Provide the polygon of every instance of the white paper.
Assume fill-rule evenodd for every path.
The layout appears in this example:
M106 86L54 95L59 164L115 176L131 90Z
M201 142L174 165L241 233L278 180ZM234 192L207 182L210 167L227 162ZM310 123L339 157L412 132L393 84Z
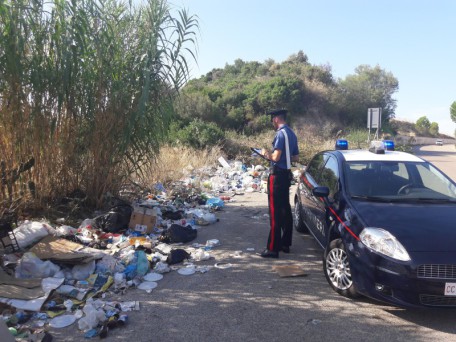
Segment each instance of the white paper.
M219 157L218 160L222 166L226 168L230 168L230 166L226 160L222 157Z

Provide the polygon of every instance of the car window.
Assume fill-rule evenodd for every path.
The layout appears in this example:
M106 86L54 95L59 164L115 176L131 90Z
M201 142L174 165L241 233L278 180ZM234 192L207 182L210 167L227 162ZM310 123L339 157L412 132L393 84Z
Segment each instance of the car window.
M397 164L397 169L392 172L393 174L406 180L409 180L410 177L408 172L404 163L394 163Z
M345 189L351 196L372 197L383 197L398 200L404 199L405 200L424 198L439 199L447 198L452 199L456 199L456 188L453 183L449 180L439 171L429 163L402 162L382 161L359 161L355 162L346 162L344 168Z
M456 189L454 185L446 179L443 174L430 164L426 163L423 163L416 166L419 174L421 178L421 181L424 187L435 192L452 198L456 198Z
M357 196L396 196L400 188L410 183L410 175L405 164L401 162L379 161L362 161L346 163L345 170L345 179L347 191L352 195Z
M318 183L318 179L320 175L320 171L325 162L325 160L323 156L323 154L317 154L311 161L308 165L306 169L306 173L308 177L310 175L315 182L316 183Z
M328 187L330 191L329 195L330 199L334 197L335 193L337 193L339 189L339 170L337 161L334 157L329 155L325 155L326 163L321 171L321 175L318 182L319 185Z

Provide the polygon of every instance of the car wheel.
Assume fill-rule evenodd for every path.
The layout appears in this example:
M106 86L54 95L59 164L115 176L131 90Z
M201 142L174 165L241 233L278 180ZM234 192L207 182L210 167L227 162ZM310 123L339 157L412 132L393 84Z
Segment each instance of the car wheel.
M359 296L352 279L351 271L349 262L345 247L341 239L337 239L332 241L331 241L324 254L323 265L325 276L328 282L334 291L345 297L355 298Z
M293 225L296 230L297 231L303 233L309 233L308 229L304 223L303 221L301 209L300 205L298 200L295 200L295 202L293 214Z

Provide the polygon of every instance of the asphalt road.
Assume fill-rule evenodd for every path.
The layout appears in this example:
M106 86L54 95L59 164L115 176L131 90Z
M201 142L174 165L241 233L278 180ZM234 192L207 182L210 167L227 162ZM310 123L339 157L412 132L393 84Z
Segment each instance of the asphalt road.
M211 267L208 272L185 276L174 271L165 275L156 288L150 293L135 289L128 291L125 295L113 297L122 300L140 300L141 310L130 312L128 326L110 331L106 341L315 341L456 341L456 309L402 309L386 305L364 298L352 300L340 296L331 290L324 277L322 269L322 251L310 236L295 233L291 254L281 254L277 260L263 259L255 254L264 248L269 230L267 211L267 196L261 193L253 193L234 197L235 202L229 203L217 215L221 222L200 228L195 242L204 243L210 239L218 239L221 245L211 250L214 259L195 263ZM431 160L443 170L456 170L455 146L421 147L419 152L422 157ZM83 335L75 324L68 328L50 330L56 341L83 341ZM302 277L281 278L272 268L277 265L299 265L307 275ZM228 263L232 266L226 269L213 267L217 263Z
M456 149L455 144L446 144L441 146L435 145L430 145L416 146L414 152L417 155L429 161L434 164L456 182Z

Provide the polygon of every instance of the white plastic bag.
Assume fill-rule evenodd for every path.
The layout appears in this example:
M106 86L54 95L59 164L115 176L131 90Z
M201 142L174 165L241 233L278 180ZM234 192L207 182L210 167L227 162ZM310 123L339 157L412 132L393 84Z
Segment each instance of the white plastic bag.
M165 263L160 261L158 262L157 262L154 268L154 271L161 274L170 272L170 269L167 263Z
M212 224L216 222L217 222L217 218L216 218L215 214L211 213L207 213L203 215L202 219L210 224Z
M67 225L63 225L61 226L56 228L56 235L58 236L75 235L78 231L78 229Z
M29 221L27 220L17 228L13 230L13 232L20 248L25 248L40 240L45 236L49 235L49 231L54 229L45 223L34 221Z
M196 252L192 253L192 258L196 261L198 261L209 260L211 257L210 253L207 252L202 249L198 249Z
M79 227L79 229L86 228L90 229L92 228L94 224L94 220L92 219L86 218L88 219L83 220Z
M93 260L87 264L83 264L75 265L72 270L72 279L79 280L84 280L88 278L95 270L95 260Z
M56 273L60 271L60 267L54 264L50 261L43 261L37 257L33 252L28 252L23 255L16 268L15 273L16 278L42 278L53 277Z
M99 322L102 322L106 320L106 316L104 311L102 309L98 310L90 303L89 303L84 306L83 311L85 315L85 316L81 318L78 322L78 325L79 329L85 331L96 328L98 326Z

